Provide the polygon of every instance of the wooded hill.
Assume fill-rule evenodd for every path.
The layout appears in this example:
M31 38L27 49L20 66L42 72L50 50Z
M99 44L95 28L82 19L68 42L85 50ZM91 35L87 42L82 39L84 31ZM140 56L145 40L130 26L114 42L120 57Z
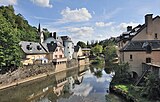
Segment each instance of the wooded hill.
M0 9L0 71L5 68L6 70L12 66L16 67L20 65L20 61L21 59L22 53L20 49L19 42L22 41L38 41L38 39L37 28L30 25L29 25L27 20L20 14L15 14L13 6L9 5L10 6L1 6Z

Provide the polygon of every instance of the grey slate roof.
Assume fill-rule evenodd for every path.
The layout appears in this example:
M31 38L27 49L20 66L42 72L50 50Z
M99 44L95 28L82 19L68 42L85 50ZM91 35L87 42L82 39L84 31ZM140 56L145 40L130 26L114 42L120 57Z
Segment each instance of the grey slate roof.
M74 52L78 52L80 48L80 46L75 46L74 48Z
M29 54L42 54L46 53L46 52L42 46L41 47L40 43L32 42L24 41L22 41L18 44L20 44L21 48L22 49L24 53ZM32 49L28 49L27 46L31 48Z
M147 45L150 45L152 49L152 51L156 51L156 50L160 51L160 40L148 40L144 41L130 41L125 47L120 50L121 51L146 51Z
M61 36L61 39L64 41L71 41L71 38L67 36Z
M43 43L41 44L43 48L44 48L46 52L54 52L58 45L56 44L58 43Z

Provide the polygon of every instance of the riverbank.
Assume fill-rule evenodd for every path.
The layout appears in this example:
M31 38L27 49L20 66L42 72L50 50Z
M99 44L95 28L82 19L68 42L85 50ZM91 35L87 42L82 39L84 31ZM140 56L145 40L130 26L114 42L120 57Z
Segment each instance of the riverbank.
M70 70L78 67L71 67L73 68L69 68L62 70L61 70L57 72L51 72L35 75L37 76L33 76L23 79L19 80L9 84L4 85L0 85L0 90L5 89L10 87L17 86L17 85L31 81L42 78L52 75L56 73L62 72L68 70Z
M42 78L52 75L56 73L62 72L68 70L69 70L80 67L80 66L89 65L89 63L82 63L84 64L78 63L75 61L76 62L72 62L72 64L66 66L66 67L51 65L53 64L40 65L24 66L26 67L19 68L13 72L11 73L9 72L3 75L0 75L0 90L15 86L17 86L17 85L31 81Z

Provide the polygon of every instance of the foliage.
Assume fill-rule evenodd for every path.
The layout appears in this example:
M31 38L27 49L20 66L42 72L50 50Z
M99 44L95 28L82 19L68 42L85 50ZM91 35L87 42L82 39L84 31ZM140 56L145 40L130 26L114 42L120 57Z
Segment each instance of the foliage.
M103 48L107 47L108 46L114 46L115 44L115 42L111 40L107 39L106 40L100 41L99 44L103 46Z
M114 65L115 76L113 78L112 83L116 83L116 84L120 83L124 83L125 84L130 83L131 77L130 73L128 72L129 66L129 64L127 63L122 63L124 64L120 64Z
M97 57L92 61L90 62L93 64L103 64L104 60L103 58Z
M47 28L43 28L44 39L47 39L49 37L50 33Z
M77 46L80 46L82 48L86 48L87 46L84 42L80 41L77 43Z
M108 46L103 49L103 53L105 56L105 61L109 63L113 61L113 60L116 56L116 50L115 46Z
M149 99L156 100L160 100L160 81L159 77L153 74L150 74L148 77L146 84L143 90L143 94L142 95L147 97Z
M97 44L96 46L91 48L91 52L96 55L98 55L103 52L101 51L103 50L102 46Z
M7 22L7 21L0 13L0 23L1 21L0 26L0 54L1 52L0 61L1 59L0 64L1 66L5 66L18 65L20 64L20 56L19 51L20 53L20 48L18 46L19 40L16 36L15 30L9 22Z
M129 86L127 85L115 85L115 87L120 89L125 92L128 92L129 88Z
M15 66L15 67L20 65L20 62L22 55L19 45L19 43L21 40L28 41L38 41L37 39L38 37L37 32L37 28L29 25L27 20L25 20L23 16L20 14L15 15L13 6L9 5L10 6L1 6L0 9L0 66L4 68L10 68L11 66Z

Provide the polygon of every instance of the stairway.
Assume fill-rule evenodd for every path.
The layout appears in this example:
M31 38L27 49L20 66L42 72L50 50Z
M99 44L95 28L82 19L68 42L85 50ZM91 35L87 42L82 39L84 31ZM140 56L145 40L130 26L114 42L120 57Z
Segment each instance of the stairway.
M149 69L145 70L137 81L136 80L135 86L137 86L140 82L144 76L148 71L148 70Z

